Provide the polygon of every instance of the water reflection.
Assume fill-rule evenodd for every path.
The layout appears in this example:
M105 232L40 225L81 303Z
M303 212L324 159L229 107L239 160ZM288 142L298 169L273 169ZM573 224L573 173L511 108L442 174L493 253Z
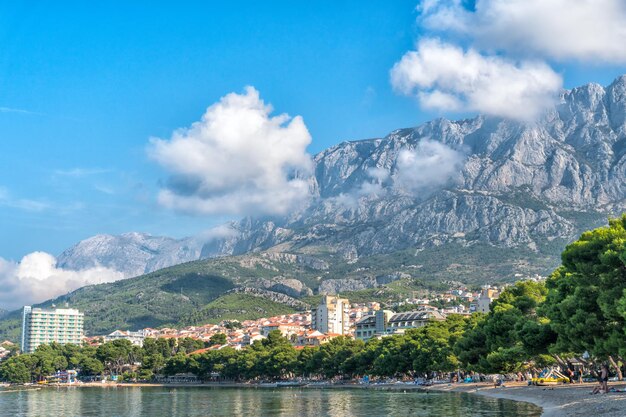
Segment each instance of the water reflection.
M480 397L467 394L407 392L352 389L337 390L329 389L302 389L164 388L156 387L74 388L46 388L39 390L8 392L0 392L0 416L73 416L186 417L212 416L217 417L236 416L316 417L405 416L502 416L540 416L540 409L529 404Z

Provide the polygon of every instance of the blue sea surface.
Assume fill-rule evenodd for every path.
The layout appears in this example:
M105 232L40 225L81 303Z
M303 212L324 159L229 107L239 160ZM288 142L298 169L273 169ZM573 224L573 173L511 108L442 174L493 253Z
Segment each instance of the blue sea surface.
M118 387L112 388L86 387L48 388L13 391L0 390L0 415L16 417L47 416L157 417L244 416L350 417L375 416L456 416L460 417L481 416L526 416L539 417L542 409L531 404L456 393L428 393L416 391L389 391L357 389L247 388L171 387Z

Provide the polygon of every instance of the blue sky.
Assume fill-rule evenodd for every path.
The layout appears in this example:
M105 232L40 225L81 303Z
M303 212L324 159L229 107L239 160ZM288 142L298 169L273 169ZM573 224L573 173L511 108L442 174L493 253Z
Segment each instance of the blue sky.
M51 3L5 2L0 7L0 257L17 260L35 249L57 254L79 240L98 233L147 232L178 237L194 234L237 215L183 215L157 205L157 193L169 174L145 153L150 137L169 138L174 130L198 121L208 107L230 92L241 93L246 85L253 85L276 112L302 116L313 140L307 151L314 153L344 140L383 136L395 128L412 126L449 112L423 109L415 99L395 93L390 82L390 70L426 31L417 18L416 0L388 2L372 1L346 2L241 1L221 2L103 2L99 5L76 2ZM592 81L607 84L625 69L620 63L583 62L579 59L548 59L566 88Z

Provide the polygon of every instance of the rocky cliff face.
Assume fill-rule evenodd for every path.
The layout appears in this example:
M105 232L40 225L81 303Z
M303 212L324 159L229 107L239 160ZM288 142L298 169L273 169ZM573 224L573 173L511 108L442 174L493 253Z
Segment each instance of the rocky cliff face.
M470 248L479 245L511 249L510 256L515 258L515 250L523 248L527 260L529 251L554 260L546 263L548 269L558 263L558 253L583 230L605 222L607 217L626 211L626 76L622 76L607 87L591 84L562 93L558 104L538 122L526 123L480 116L472 119L456 121L438 119L415 128L396 130L384 138L341 143L315 156L315 176L310 178L311 200L307 208L283 218L247 219L231 224L236 233L203 245L192 239L177 240L134 233L118 236L103 235L87 239L59 256L59 266L78 270L98 264L121 270L129 277L195 259L263 251L267 260L282 260L324 272L329 262L316 255L338 255L349 264L364 256L402 251L416 253L445 245Z
M550 241L571 241L583 230L626 210L626 76L622 76L606 88L592 84L564 92L557 106L536 123L523 123L479 116L473 119L457 121L438 119L413 129L396 130L385 138L342 143L315 156L316 167L311 204L307 209L283 219L245 219L235 226L241 233L216 252L215 243L204 251L205 255L225 255L277 248L283 251L316 252L320 247L331 248L349 260L359 256L441 245L451 242L469 246L477 242L504 247L526 247L537 252ZM443 169L444 164L459 164L453 169ZM441 165L428 163L428 158L435 158ZM408 157L415 165L403 163ZM563 244L551 250L557 253Z

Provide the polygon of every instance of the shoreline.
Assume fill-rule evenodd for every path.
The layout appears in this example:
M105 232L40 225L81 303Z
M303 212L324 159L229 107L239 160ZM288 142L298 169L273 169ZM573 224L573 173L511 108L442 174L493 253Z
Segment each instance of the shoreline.
M529 386L524 383L509 383L502 387L494 388L492 383L469 383L443 384L428 386L401 383L395 384L345 384L315 383L311 385L290 387L302 389L356 389L390 391L412 391L462 393L498 399L502 399L530 403L542 409L541 417L600 415L610 417L620 417L626 415L626 392L619 392L604 394L590 395L591 390L598 384L590 383L544 387L538 386ZM291 388L272 385L228 382L220 383L123 383L110 382L106 383L93 382L68 385L54 385L32 386L27 389L56 388L75 388L92 387L109 388L164 387L175 388L239 388L260 389ZM610 388L626 389L626 382L610 384Z
M502 387L495 388L489 383L475 383L473 384L459 384L425 387L428 390L438 392L455 392L466 393L488 397L531 403L542 408L542 417L571 416L588 416L598 415L610 417L621 417L626 415L626 392L613 392L606 394L589 395L591 391L598 383L588 383L569 385L562 385L546 387L536 386L529 386L524 383L509 383ZM626 382L610 384L610 388L626 389Z

